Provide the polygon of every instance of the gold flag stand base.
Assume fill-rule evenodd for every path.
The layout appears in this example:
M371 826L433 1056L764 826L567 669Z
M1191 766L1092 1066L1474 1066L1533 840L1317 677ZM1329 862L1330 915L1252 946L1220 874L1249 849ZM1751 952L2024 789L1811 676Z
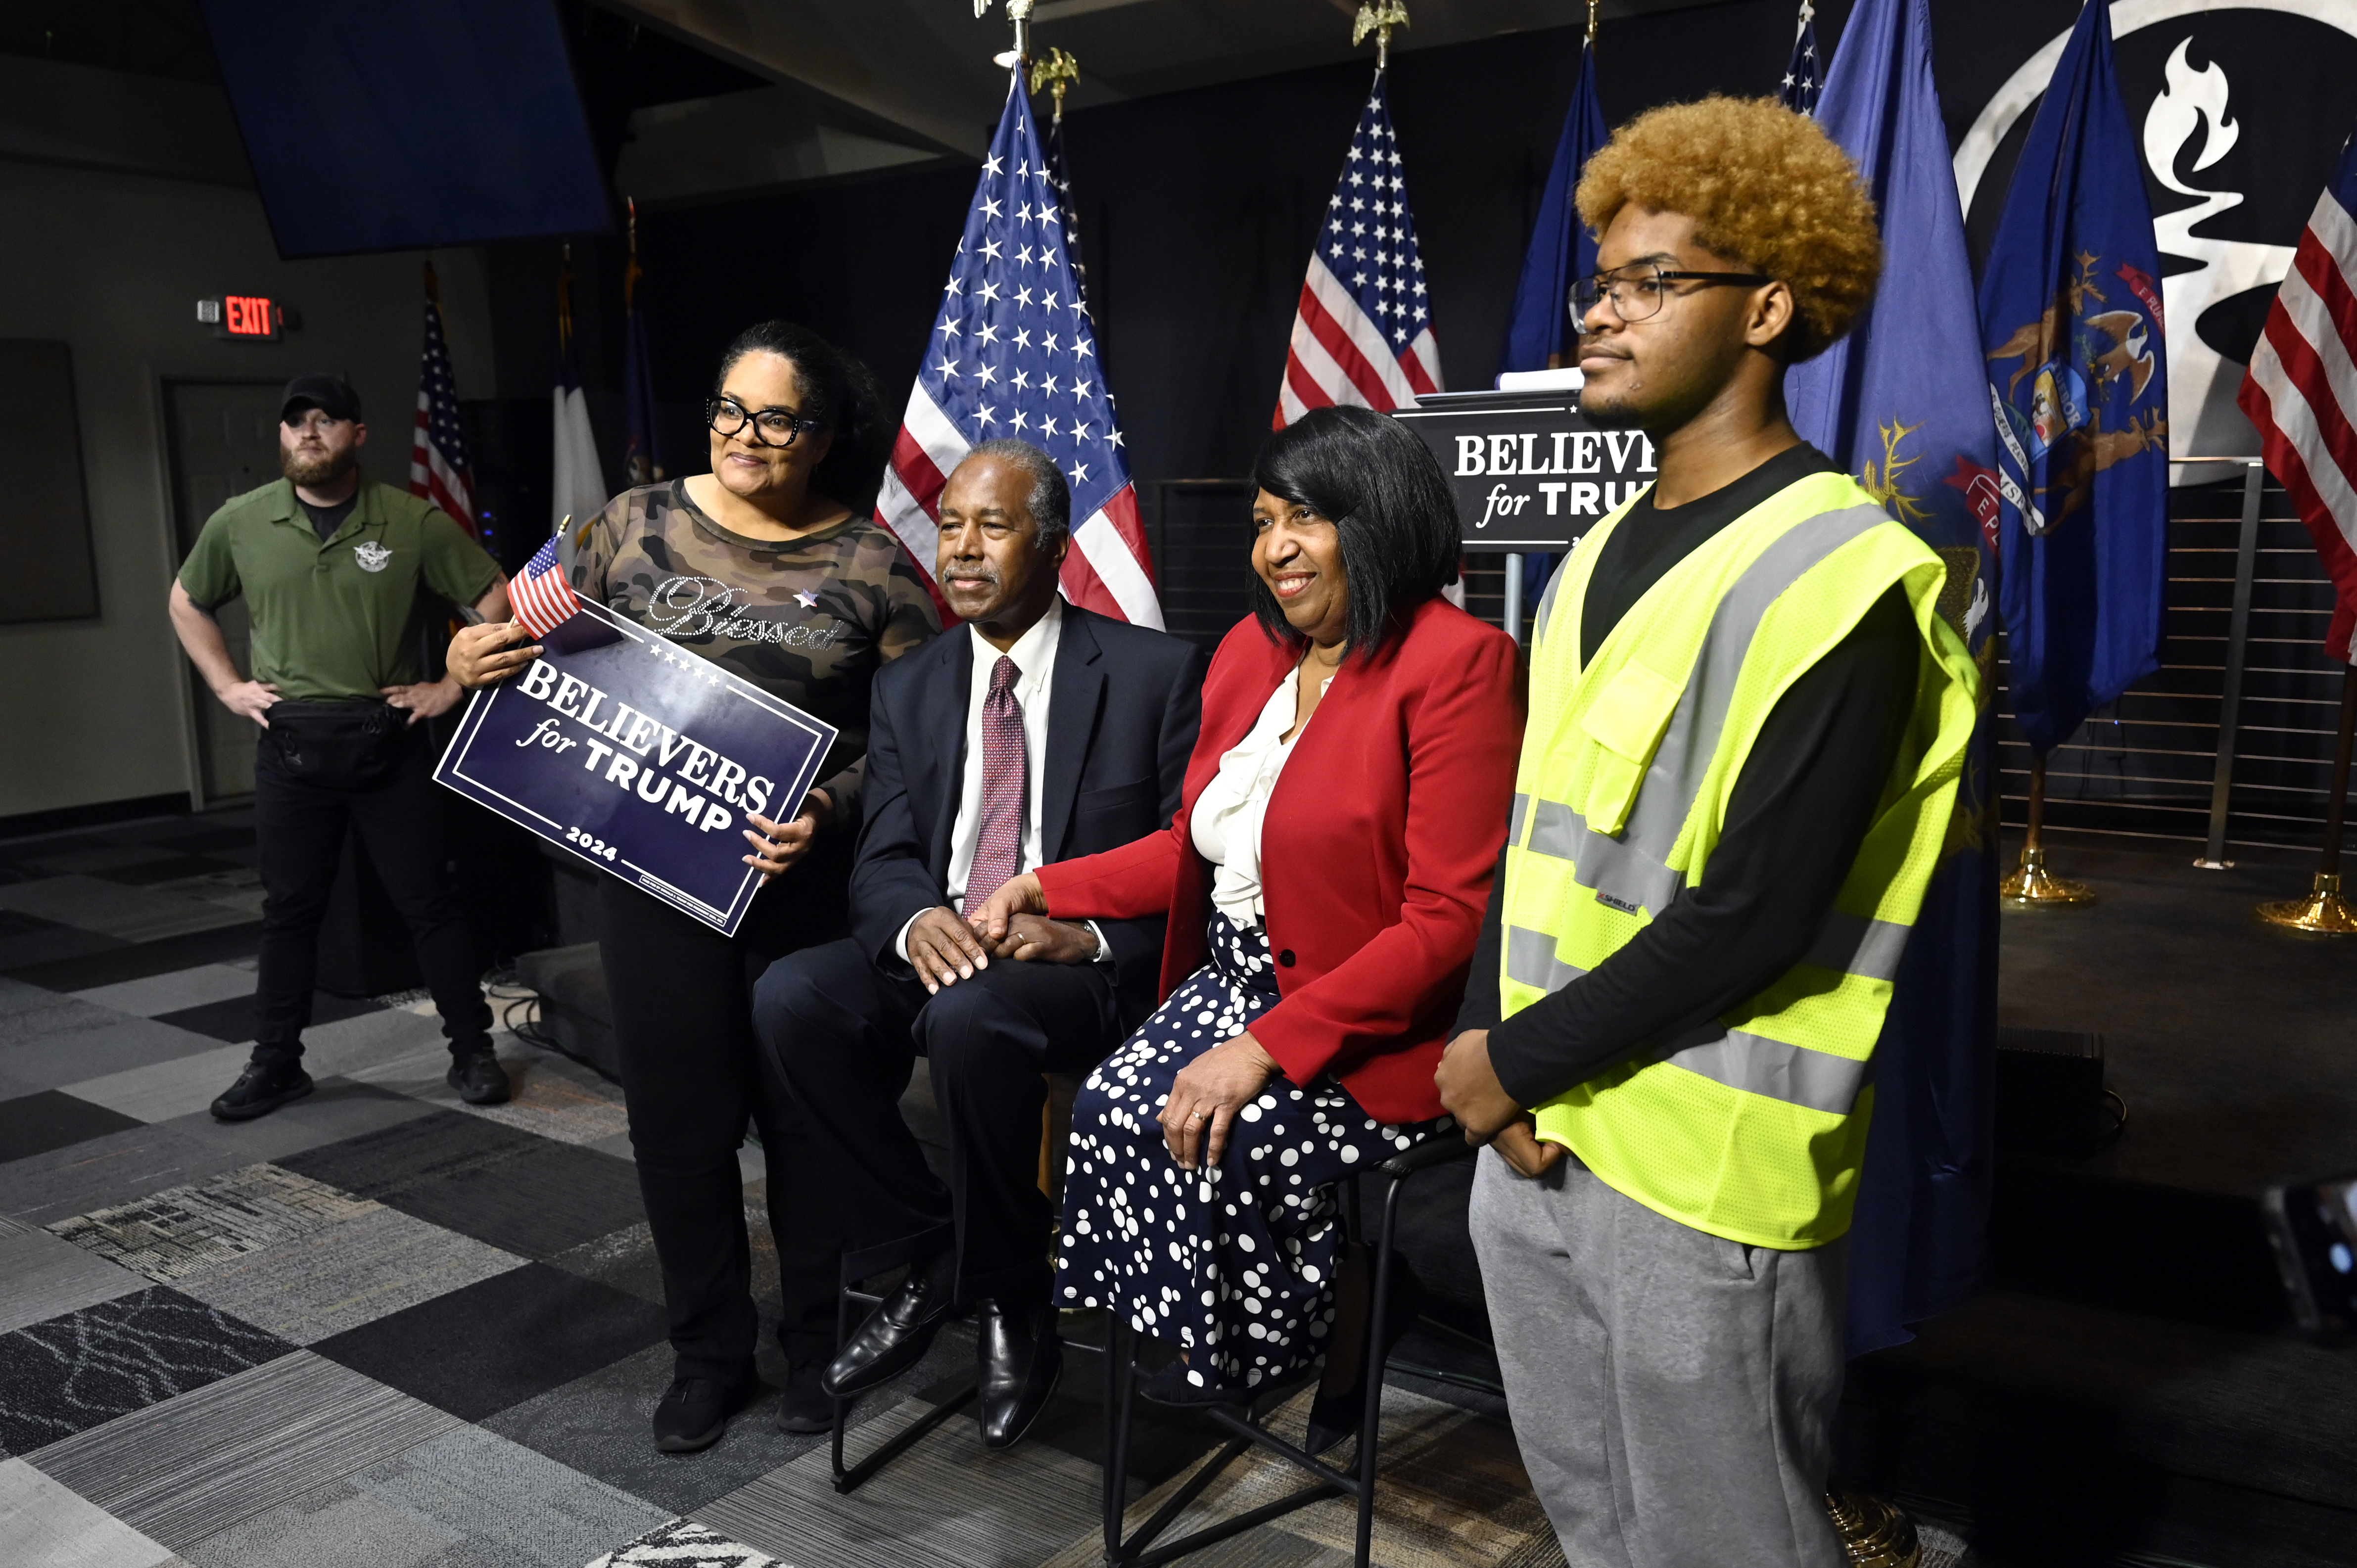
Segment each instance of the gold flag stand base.
M1826 1491L1826 1510L1842 1541L1848 1562L1857 1568L1917 1568L1922 1555L1917 1530L1906 1512L1882 1498L1835 1486Z
M2001 882L1998 891L2001 899L2018 906L2064 906L2092 903L2097 896L2087 884L2053 876L2045 868L2045 850L2040 846L2024 848L2018 868Z
M2258 905L2255 912L2260 919L2277 927L2314 933L2336 935L2357 935L2357 912L2341 897L2340 875L2318 873L2310 895L2300 899Z

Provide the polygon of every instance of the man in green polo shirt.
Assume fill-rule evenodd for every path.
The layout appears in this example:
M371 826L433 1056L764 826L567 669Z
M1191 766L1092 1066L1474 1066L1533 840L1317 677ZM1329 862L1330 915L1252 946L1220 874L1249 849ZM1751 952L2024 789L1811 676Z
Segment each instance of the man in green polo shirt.
M472 936L462 916L430 795L431 757L418 722L446 713L462 694L453 681L418 682L414 619L421 587L498 622L510 618L504 575L479 544L431 502L361 476L358 458L367 434L353 389L334 375L306 374L287 384L279 428L283 479L229 500L209 519L170 592L170 616L184 648L219 700L258 725L254 818L264 901L255 999L256 1046L244 1073L210 1108L222 1121L257 1118L312 1090L300 1061L317 963L317 938L349 826L358 832L379 877L407 924L453 1054L447 1079L470 1104L507 1101L510 1085L494 1058ZM253 620L251 679L235 669L213 611L242 593Z

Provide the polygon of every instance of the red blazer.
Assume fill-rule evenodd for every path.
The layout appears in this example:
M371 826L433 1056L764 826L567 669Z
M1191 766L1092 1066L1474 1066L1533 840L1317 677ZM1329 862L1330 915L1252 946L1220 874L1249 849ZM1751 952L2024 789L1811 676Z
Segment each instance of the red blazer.
M1265 924L1282 999L1250 1027L1297 1086L1332 1072L1372 1116L1394 1123L1443 1114L1432 1077L1461 1000L1505 829L1523 727L1515 645L1503 634L1438 597L1415 609L1405 632L1371 660L1346 660L1279 777L1265 816L1263 869ZM1058 918L1130 918L1168 912L1159 993L1164 998L1205 961L1212 870L1191 843L1190 811L1226 753L1244 737L1298 655L1247 618L1226 635L1203 687L1201 730L1186 774L1181 807L1168 831L1103 853L1039 868L1049 907Z

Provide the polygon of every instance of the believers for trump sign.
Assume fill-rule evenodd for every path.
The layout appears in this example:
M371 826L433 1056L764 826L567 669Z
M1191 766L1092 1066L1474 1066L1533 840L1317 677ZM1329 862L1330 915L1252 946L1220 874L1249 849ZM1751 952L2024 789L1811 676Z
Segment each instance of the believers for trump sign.
M579 612L542 642L547 651L513 681L477 692L435 778L458 792L723 932L733 935L760 883L759 873L742 861L750 813L783 819L795 813L836 736L835 730L672 641L585 600Z

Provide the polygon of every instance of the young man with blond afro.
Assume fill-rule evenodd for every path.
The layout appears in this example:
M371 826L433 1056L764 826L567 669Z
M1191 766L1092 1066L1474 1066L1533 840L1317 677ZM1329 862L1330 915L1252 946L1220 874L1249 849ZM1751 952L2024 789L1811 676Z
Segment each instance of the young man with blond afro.
M1809 120L1766 101L1714 100L1654 111L1624 126L1589 165L1577 194L1582 219L1600 235L1599 274L1577 294L1583 411L1597 425L1641 428L1658 451L1657 481L1588 532L1545 593L1533 634L1531 703L1509 841L1460 1027L1437 1074L1444 1101L1482 1154L1470 1213L1518 1444L1572 1568L1838 1567L1846 1559L1823 1500L1844 1369L1845 1251L1873 1101L1869 1067L1899 962L1947 827L1976 690L1969 655L1937 614L1943 562L1792 429L1781 392L1786 368L1838 340L1871 295L1881 260L1874 211L1847 157Z

